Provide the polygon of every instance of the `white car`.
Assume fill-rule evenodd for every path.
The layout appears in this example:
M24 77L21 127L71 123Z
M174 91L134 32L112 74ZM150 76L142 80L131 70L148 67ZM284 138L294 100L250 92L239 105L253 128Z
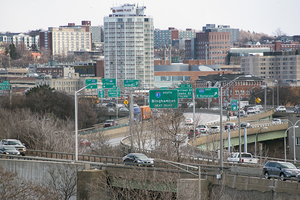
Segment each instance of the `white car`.
M286 108L283 106L279 106L274 110L277 112L286 112Z
M188 125L192 125L193 123L193 119L191 118L186 118L185 120L185 124Z
M281 124L281 119L278 119L276 118L272 120L272 125Z
M124 112L129 112L128 108L124 107L121 107L119 111Z
M254 110L254 107L248 107L247 112L247 114L255 114L257 112L255 108Z
M216 133L220 132L220 126L211 126L209 130L210 133Z
M196 128L197 131L203 133L209 132L208 131L208 127L205 125L198 125Z

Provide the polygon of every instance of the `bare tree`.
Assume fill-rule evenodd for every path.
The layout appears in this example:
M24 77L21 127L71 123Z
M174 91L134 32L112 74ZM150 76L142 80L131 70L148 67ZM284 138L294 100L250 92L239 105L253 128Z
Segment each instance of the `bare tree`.
M281 28L277 28L273 33L275 37L279 37L287 35L282 31L282 29Z
M49 177L46 182L51 190L56 192L60 199L68 200L69 199L77 194L77 172L79 168L76 166L71 165L67 164L63 164L59 166L49 166L47 170Z
M47 187L37 183L19 178L17 173L14 173L10 171L4 170L0 165L0 199L7 200L11 199L18 200L44 199L54 200L58 199L58 197L54 191Z

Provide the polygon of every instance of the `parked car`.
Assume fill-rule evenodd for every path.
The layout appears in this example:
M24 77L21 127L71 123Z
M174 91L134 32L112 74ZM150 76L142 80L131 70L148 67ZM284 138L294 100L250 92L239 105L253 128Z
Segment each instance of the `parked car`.
M191 118L186 118L185 121L185 125L192 125L193 123L193 119Z
M255 107L248 107L247 112L247 114L255 114L257 111L253 108Z
M259 159L255 158L254 159L251 153L241 153L241 157L240 159L240 154L238 153L234 153L228 158L228 162L232 162L237 163L235 162L248 163L258 163L259 161Z
M281 124L281 119L274 118L272 121L272 125Z
M235 122L229 122L225 124L225 130L229 129L227 128L230 127L230 129L234 129L238 127L237 126Z
M263 169L263 173L265 178L268 179L271 177L281 178L280 179L280 180L285 181L287 177L288 178L296 177L299 178L300 169L299 169L293 164L288 162L274 161L269 161L264 165Z
M283 106L279 106L274 110L277 112L286 112L286 108Z
M89 146L92 144L88 141L90 140L84 139L83 138L80 142L80 146Z
M6 145L2 145L4 146L0 147L0 153L4 154L13 155L20 155L20 153L14 146Z
M126 165L143 166L148 166L153 167L154 165L154 160L152 158L148 158L146 155L139 153L131 153L123 157L123 164Z
M188 138L190 139L194 137L194 131L195 130L191 129L188 134ZM195 137L199 137L200 134L197 130L197 128L195 132Z
M210 133L215 133L220 132L220 126L211 126L209 130Z
M241 128L251 128L252 127L250 123L244 122L243 121L240 125Z
M16 148L20 153L21 155L25 156L26 150L25 144L23 143L20 142L22 141L15 139L2 139L0 143L0 148L4 146L12 146Z
M117 125L117 121L116 121L112 119L110 120L106 120L106 122L105 122L103 127L108 127Z
M200 133L204 133L208 132L208 127L205 125L198 125L196 128L196 130L200 132Z

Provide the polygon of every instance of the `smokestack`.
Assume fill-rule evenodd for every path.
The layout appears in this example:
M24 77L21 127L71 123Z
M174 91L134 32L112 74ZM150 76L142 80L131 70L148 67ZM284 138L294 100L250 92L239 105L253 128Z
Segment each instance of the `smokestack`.
M207 65L207 45L205 45L205 65Z
M169 65L171 65L171 46L170 44L169 53Z
M166 46L164 46L164 65L166 65Z

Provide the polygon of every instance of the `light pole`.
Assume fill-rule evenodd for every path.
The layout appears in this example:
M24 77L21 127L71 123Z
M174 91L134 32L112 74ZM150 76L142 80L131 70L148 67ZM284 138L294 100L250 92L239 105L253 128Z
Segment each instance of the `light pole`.
M76 90L74 95L75 101L75 162L79 161L78 160L78 104L77 93L78 93L86 88L91 85L99 84L103 85L102 84L100 81L99 83L95 83L89 84L85 86L77 91Z
M273 81L276 83L277 87L277 108L279 105L279 82L276 80Z
M264 128L260 128L256 133L255 138L255 158L257 155L257 144L256 146L257 142L257 139L259 131L261 131L263 129L268 129L268 127L262 127Z

